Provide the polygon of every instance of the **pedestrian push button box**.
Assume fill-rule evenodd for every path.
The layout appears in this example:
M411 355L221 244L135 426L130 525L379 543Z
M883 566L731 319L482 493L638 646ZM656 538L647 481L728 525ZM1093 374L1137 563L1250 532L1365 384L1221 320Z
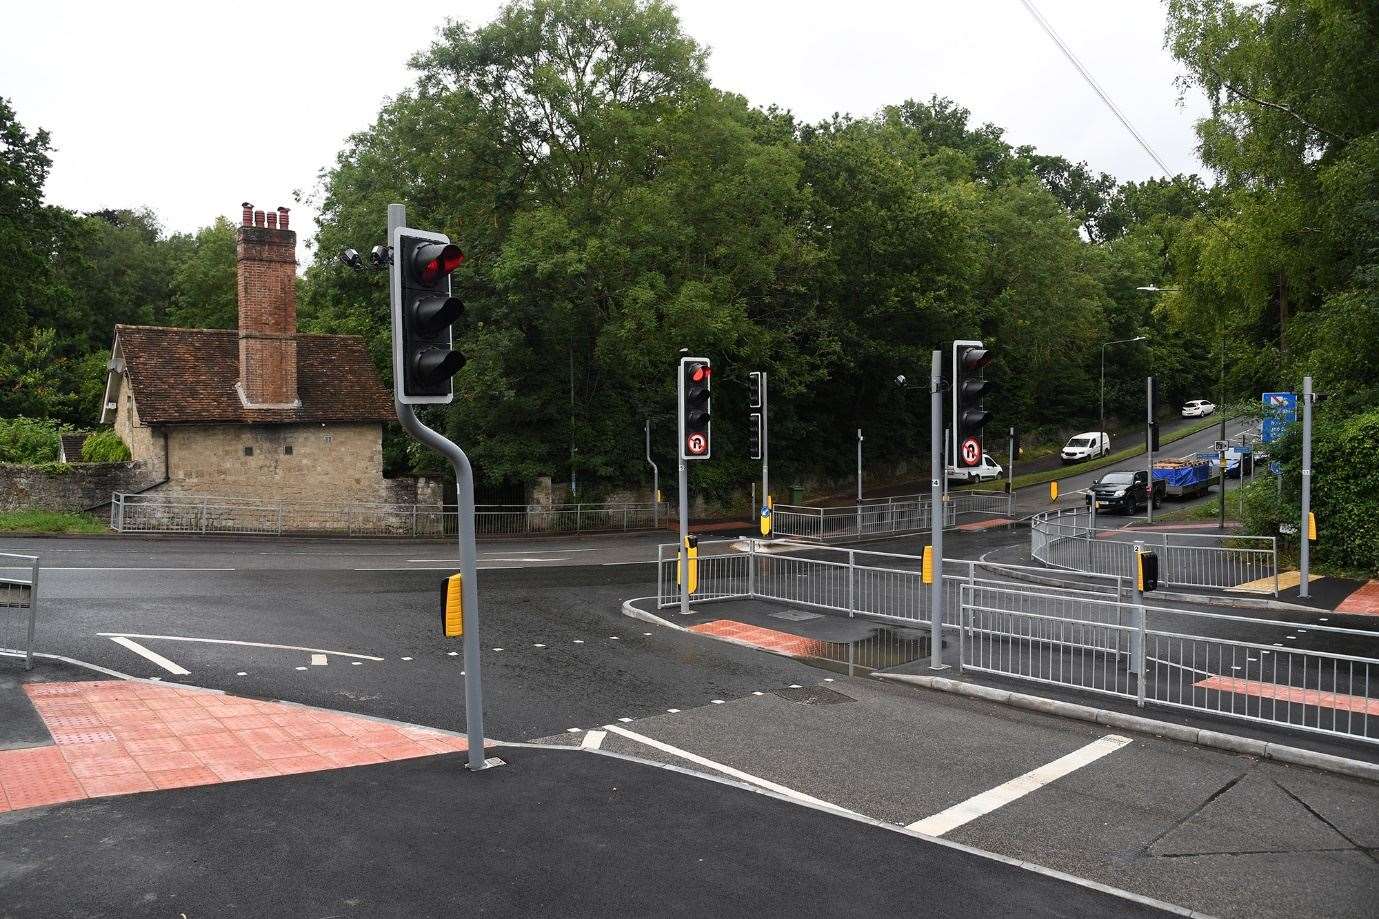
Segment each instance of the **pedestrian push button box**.
M464 632L462 586L462 575L457 573L442 580L441 597L441 613L443 636L448 637L462 637Z

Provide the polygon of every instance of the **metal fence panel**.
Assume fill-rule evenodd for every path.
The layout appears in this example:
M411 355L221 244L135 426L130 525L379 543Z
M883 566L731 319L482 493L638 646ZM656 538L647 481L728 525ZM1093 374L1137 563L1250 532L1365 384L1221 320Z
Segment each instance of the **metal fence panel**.
M231 535L275 535L287 533L333 534L350 536L441 537L457 534L457 518L455 506L398 504L277 502L210 496L116 494L111 501L111 528L117 531ZM663 504L588 503L571 505L477 506L475 519L478 536L518 536L653 528L666 509Z
M1277 538L1203 533L1098 529L1095 512L1081 508L1035 515L1031 520L1031 553L1037 560L1054 567L1124 577L1134 576L1134 541L1139 541L1160 556L1160 582L1166 586L1198 588L1236 588L1278 594Z
M27 669L32 669L38 604L40 566L38 557L0 552L0 649L22 655Z

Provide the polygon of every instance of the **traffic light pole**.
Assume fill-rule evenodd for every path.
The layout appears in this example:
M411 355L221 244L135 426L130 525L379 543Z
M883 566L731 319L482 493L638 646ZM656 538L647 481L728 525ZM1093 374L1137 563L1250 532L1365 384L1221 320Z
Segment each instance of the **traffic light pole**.
M857 463L857 469L856 480L857 484L856 511L856 523L858 536L862 536L863 472L863 434L862 429L858 428L856 433L857 437L856 449Z
M768 403L768 390L767 373L763 370L760 375L761 422L760 431L761 464L762 470L761 506L765 507L773 502L770 501L768 462L769 458L769 443L768 430L769 426Z
M649 418L645 423L646 443L646 459L653 471L653 527L659 530L659 508L660 500L659 477L659 470L651 455L651 422Z
M1147 403L1146 450L1147 463L1146 470L1147 474L1146 485L1147 493L1146 497L1148 521L1153 523L1154 499L1153 468L1154 464L1153 456L1154 452L1153 434L1154 412L1153 398L1154 392L1154 382L1153 377L1147 377Z
M943 403L941 378L942 352L937 350L932 352L930 385L931 445L931 516L932 576L931 593L931 656L930 669L937 670L947 669L942 660L943 588L943 532L944 516L943 491L946 473L943 467Z
M1299 598L1306 598L1310 596L1309 572L1310 564L1310 517L1312 466L1312 409L1313 397L1311 376L1305 376L1303 380L1303 415L1301 475L1301 515L1299 532L1300 536L1300 565Z
M687 544L688 536L687 459L685 459L684 448L686 434L685 425L685 382L683 368L677 371L678 441L677 453L678 463L679 543L677 551L679 562L677 569L680 583L680 614L689 616L689 561Z
M405 431L447 459L455 470L458 510L458 546L462 579L464 684L465 688L465 723L468 751L468 767L470 771L480 771L493 765L485 759L481 669L480 618L477 585L474 482L470 461L460 447L421 422L412 406L395 399L395 411ZM396 228L406 226L405 207L399 204L390 204L388 208L388 239L392 239Z

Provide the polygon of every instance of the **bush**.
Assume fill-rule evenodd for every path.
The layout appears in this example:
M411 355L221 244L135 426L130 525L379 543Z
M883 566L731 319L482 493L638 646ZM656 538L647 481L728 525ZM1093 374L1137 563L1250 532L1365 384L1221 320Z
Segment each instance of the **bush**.
M8 419L0 419L0 462L5 462L31 465L58 461L60 449L59 435L61 429L54 421L17 417Z
M83 462L98 463L123 462L129 460L131 456L129 449L114 431L108 429L94 433L87 438L81 449L81 458Z
M1379 463L1374 462L1379 449L1379 410L1348 416L1324 408L1314 417L1312 509L1316 517L1319 537L1313 548L1313 558L1320 566L1348 572L1379 573ZM1299 524L1301 465L1300 424L1294 424L1274 447L1275 458L1282 462L1284 471L1282 500L1270 496L1268 488L1252 491L1246 505L1246 523L1250 531L1274 535L1280 522Z

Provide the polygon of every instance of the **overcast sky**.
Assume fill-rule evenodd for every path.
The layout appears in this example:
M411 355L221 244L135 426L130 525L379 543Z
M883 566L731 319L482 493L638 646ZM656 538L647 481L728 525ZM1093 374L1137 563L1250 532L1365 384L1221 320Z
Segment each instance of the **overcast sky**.
M291 206L299 238L310 236L312 209L292 204L295 189L309 194L349 133L369 126L383 99L409 85L408 56L429 44L444 15L483 24L502 4L492 0L410 5L381 2L90 3L51 0L7 6L0 41L0 95L10 97L23 125L50 130L57 153L46 193L50 202L79 210L152 206L168 230L192 231L222 215L237 220L239 202ZM711 50L709 66L715 86L744 94L754 104L777 104L810 121L839 112L870 114L886 104L938 94L952 97L980 120L1002 125L1011 144L1030 144L1124 179L1144 179L1162 172L1108 110L1017 0L682 0L678 5L686 31ZM1180 70L1162 46L1164 13L1160 0L1035 0L1039 9L1174 172L1202 172L1194 150L1193 121L1206 112L1200 97L1180 105L1173 81Z

